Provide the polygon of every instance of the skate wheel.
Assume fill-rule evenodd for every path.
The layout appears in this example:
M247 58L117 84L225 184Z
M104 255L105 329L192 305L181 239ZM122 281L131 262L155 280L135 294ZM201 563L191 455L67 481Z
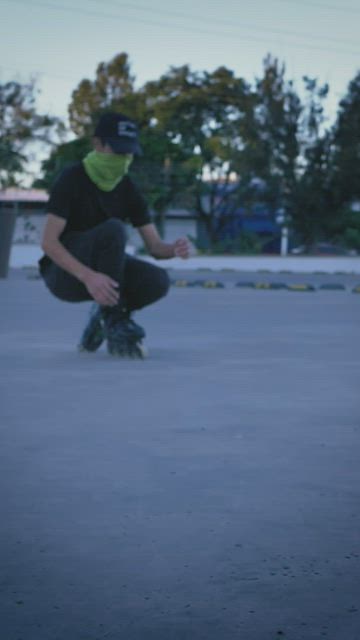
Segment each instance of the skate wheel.
M144 359L148 357L149 356L149 352L147 348L144 345L140 344L136 346L139 354L138 358Z
M128 351L117 347L108 346L108 353L113 357L121 358L128 357L129 355Z
M127 345L122 347L119 345L108 344L108 353L113 357L133 359L145 359L148 355L148 351L144 345L138 343L134 345Z

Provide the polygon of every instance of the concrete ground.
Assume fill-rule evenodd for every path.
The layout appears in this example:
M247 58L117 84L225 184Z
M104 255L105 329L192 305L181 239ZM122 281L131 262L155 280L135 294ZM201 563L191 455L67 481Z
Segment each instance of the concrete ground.
M167 261L167 267L177 271L187 269L195 271L205 269L212 271L229 270L244 272L270 271L281 275L284 270L295 273L312 274L320 271L331 274L354 274L360 276L360 256L298 256L290 255L286 256L270 255L244 256L210 256L193 254L186 262L180 258L174 258ZM43 254L40 245L24 243L26 244L13 244L10 256L10 268L37 267L37 262ZM148 256L142 256L143 259L157 263L155 259ZM129 246L126 250L132 254L136 248Z
M1 451L0 475L1 507L0 640L321 640L360 640L360 465L359 336L360 296L347 291L289 292L227 288L218 290L173 288L166 299L138 314L136 320L145 326L150 357L145 361L112 360L103 349L95 354L79 355L75 348L89 305L70 305L53 299L39 280L28 280L26 272L14 270L8 279L0 281Z

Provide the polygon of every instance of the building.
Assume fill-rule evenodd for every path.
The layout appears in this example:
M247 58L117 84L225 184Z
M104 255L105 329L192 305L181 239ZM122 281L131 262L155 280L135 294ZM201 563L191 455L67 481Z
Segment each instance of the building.
M47 208L48 196L46 190L32 189L9 188L0 192L0 207L9 207L14 208L17 214L16 224L13 239L13 243L36 244L40 244L45 221L45 216ZM196 237L196 220L194 214L184 209L169 209L165 215L165 227L164 240L171 242L180 237L187 236ZM128 237L129 247L136 251L143 246L142 240L136 230L129 225L128 228Z
M46 206L48 199L48 195L45 190L35 189L8 188L4 190L0 190L0 208L13 208L16 212L17 217L13 239L13 243L28 243L39 244L45 220Z

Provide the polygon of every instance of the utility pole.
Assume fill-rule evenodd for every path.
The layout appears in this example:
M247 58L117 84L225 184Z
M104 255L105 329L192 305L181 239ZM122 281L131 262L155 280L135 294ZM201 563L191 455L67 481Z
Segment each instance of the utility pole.
M276 214L276 222L281 228L281 232L280 255L283 256L288 256L289 234L289 229L287 225L286 212L284 208L279 208Z

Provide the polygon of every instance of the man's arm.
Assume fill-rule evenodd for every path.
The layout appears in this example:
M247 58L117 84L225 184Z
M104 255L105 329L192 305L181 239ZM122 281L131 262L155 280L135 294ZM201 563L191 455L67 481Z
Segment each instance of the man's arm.
M62 218L54 214L48 213L41 245L44 253L48 255L55 264L66 271L84 284L92 298L101 305L112 306L116 304L119 300L119 294L117 290L118 283L106 275L95 271L85 265L76 258L64 247L59 238L65 227L66 221Z
M185 238L180 238L173 243L165 243L161 238L154 224L150 223L138 228L138 230L142 238L147 249L152 256L158 259L167 259L175 257L180 257L184 259L188 258L190 254L190 246L188 240Z
M60 241L59 238L65 227L66 221L60 217L50 213L47 217L41 245L44 252L46 254L52 259L55 264L69 273L84 283L88 271L91 271L73 256L68 251Z

